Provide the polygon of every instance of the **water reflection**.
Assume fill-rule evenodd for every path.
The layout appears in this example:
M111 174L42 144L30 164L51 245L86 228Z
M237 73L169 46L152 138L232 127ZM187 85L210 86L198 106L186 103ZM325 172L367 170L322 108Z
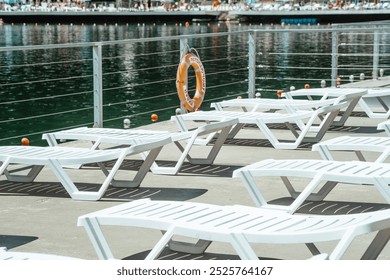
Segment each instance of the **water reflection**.
M32 51L0 52L0 107L0 135L4 138L52 129L80 124L91 124L93 117L92 104L93 88L92 49L79 47ZM140 112L147 112L164 107L174 109L159 112L159 120L169 119L178 103L175 84L177 65L180 57L178 40L173 41L151 42L104 46L103 51L104 119L113 119L105 126L122 127L122 116L133 115L132 124L138 126L150 122L149 115L139 115ZM320 79L330 79L330 55L317 56L313 54L331 54L331 34L318 32L302 33L274 33L264 32L256 34L257 64L263 66L256 69L256 88L267 89L262 93L262 97L273 97L278 89L287 90L290 86L301 87L312 78ZM233 23L213 24L192 24L188 27L181 25L150 24L114 25L39 25L29 24L11 25L5 24L0 27L0 46L10 46L56 44L79 42L110 41L150 37L157 37L243 30L248 30L248 26ZM248 76L248 34L192 39L188 43L198 51L206 70L207 78L207 88L206 99L203 106L208 106L211 101L231 95L245 95L248 87L246 80ZM373 38L368 35L350 35L341 39L348 43L362 42ZM55 113L69 110L76 107L78 111L62 116ZM250 28L274 29L279 27L251 25ZM48 114L54 114L49 118L29 119L33 117ZM348 51L357 52L358 45L351 45ZM352 58L347 58L344 63L357 64ZM7 122L10 118L17 119L22 117L23 121ZM367 58L360 58L359 63L369 63ZM18 139L6 140L7 143L18 143ZM36 99L32 102L20 102L20 100ZM164 95L163 99L158 100L154 97ZM383 52L389 46L381 46ZM194 81L190 79L189 84L194 85ZM52 99L40 99L48 96ZM382 41L389 37L384 35ZM373 47L366 46L368 51Z

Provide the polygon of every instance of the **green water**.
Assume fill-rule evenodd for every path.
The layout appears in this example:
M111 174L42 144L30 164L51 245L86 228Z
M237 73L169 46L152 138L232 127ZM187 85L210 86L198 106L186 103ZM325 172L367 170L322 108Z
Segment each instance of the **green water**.
M93 95L92 62L86 63L92 58L92 50L88 48L62 49L8 52L0 52L0 144L20 144L21 137L28 136L33 144L41 145L45 143L39 139L42 132L80 125L93 125ZM170 41L137 43L130 45L114 45L103 48L104 120L104 127L122 127L123 118L130 115L133 128L150 122L150 114L157 113L160 120L168 120L179 105L175 84L177 67L179 59L179 41ZM331 34L313 32L304 34L287 32L278 34L264 33L256 35L256 47L258 52L257 63L264 66L257 69L256 87L262 93L262 97L274 98L277 89L287 90L292 85L299 89L312 79L330 79L330 72L320 67L331 67L331 56L305 56L306 53L327 54L331 53ZM264 26L219 23L204 24L178 25L151 24L117 25L0 25L0 46L16 46L123 40L127 39L209 33L244 30L252 28L275 28ZM247 74L248 35L244 34L239 36L210 37L189 40L189 45L198 51L203 62L207 76L207 93L201 108L209 109L210 102L228 96L245 95L248 89ZM56 114L64 111L73 111L66 114ZM289 55L285 53L301 53L301 55ZM320 82L316 81L313 85L318 87ZM40 99L49 95L52 99ZM63 77L77 77L68 80ZM54 61L61 61L61 63L50 63ZM297 68L291 69L291 64Z

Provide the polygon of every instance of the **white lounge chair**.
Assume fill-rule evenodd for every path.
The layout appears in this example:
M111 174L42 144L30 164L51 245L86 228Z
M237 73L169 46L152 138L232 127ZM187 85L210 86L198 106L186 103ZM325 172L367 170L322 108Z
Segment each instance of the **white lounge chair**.
M65 256L51 254L37 253L23 252L19 252L7 251L6 248L2 247L0 249L0 260L80 260L82 259ZM323 257L319 255L318 257Z
M99 128L90 128L84 127L44 134L43 139L47 140L50 146L56 146L58 140L85 140L93 142L92 149L97 149L100 144L127 145L133 145L153 140L157 140L166 138L170 138L180 151L181 154L174 167L164 167L160 166L154 161L151 166L151 171L155 174L168 174L173 175L178 173L186 158L192 164L212 164L217 156L231 129L237 122L236 118L218 123L210 124L201 126L193 130L184 132L151 131L147 130L127 129ZM202 141L209 142L214 136L218 132L217 138L213 146L205 157L201 158L197 157L192 157L189 155L195 141ZM145 159L149 151L145 151L139 155ZM180 143L185 141L185 147Z
M269 159L254 163L236 170L233 173L233 178L240 178L244 184L253 200L257 206L269 209L275 209L294 213L303 205L306 200L321 201L339 184L351 185L354 191L360 186L367 189L367 185L373 186L383 198L385 202L390 204L390 165L369 162L353 161L335 161L304 159L278 160ZM264 194L269 185L263 186L267 178L272 180L272 188L279 188L278 181L274 178L280 178L282 183L294 201L289 205L270 204Z
M322 158L328 160L334 160L336 155L335 152L354 152L359 160L363 161L386 162L390 154L390 137L383 136L342 136L323 141L322 141L312 146L312 150L319 152ZM390 121L385 121L378 124L377 129L380 130L384 130L388 136L390 136Z
M389 107L390 105L390 101L384 99L390 99L390 88L372 89L365 89L361 89L362 90L367 90L367 94L366 94L359 100L358 104L370 118L390 118L390 111ZM356 90L356 88L348 88L343 87L339 88L319 88L301 89L293 91L283 93L282 96L291 99L304 96L308 97L319 96L323 99L338 97L345 94L345 92L352 90Z
M295 149L304 142L316 142L320 141L331 125L341 109L346 108L349 103L344 100L337 104L333 104L321 107L313 111L299 111L285 114L277 113L255 112L214 111L198 111L170 117L176 121L180 129L185 132L189 130L187 126L186 121L218 122L227 120L238 119L238 123L229 134L229 138L234 138L243 126L247 124L255 124L276 149ZM279 140L270 127L268 127L273 124L284 124L292 133L293 139L283 139ZM315 136L308 136L313 132ZM298 125L298 130L294 127Z
M58 179L72 198L78 200L97 200L101 198L110 185L121 187L138 187L141 183L163 146L171 142L171 139L166 138L156 141L135 145L127 148L100 150L92 150L84 148L56 147L13 146L0 146L0 175L4 174L9 181L24 182L32 182L40 172L44 166L48 166ZM98 191L80 191L65 171L65 167L69 165L80 164L89 164L96 162L106 177ZM138 154L147 151L149 152L142 165L132 180L124 181L115 180L114 177L119 169L124 159L128 156ZM110 171L105 167L104 162L115 160L115 163ZM32 166L31 170L27 173L13 165L23 165L22 169L26 166Z
M306 244L312 254L316 255L320 253L314 243L330 241L336 241L336 245L329 255L329 259L341 259L354 239L358 236L374 232L378 232L361 259L376 259L390 238L390 210L375 211L361 214L339 215L292 215L286 212L238 205L230 206L225 206L188 202L137 200L78 217L78 226L84 227L97 254L100 259L113 259L114 255L103 232L103 226L118 226L159 230L165 233L149 253L146 259L156 259L165 247L169 245L172 250L187 252L191 254L200 254L204 252L212 241L223 242L230 244L241 259L258 260L258 256L252 246L256 244ZM200 240L195 244L171 240L176 236Z
M343 111L340 118L334 120L332 125L339 126L343 126L362 97L367 93L367 89L352 88L350 89L343 89L343 94L336 98L323 98L315 100L301 99L295 99L291 98L285 99L255 98L246 98L225 100L223 101L211 103L211 108L221 111L233 108L240 108L246 112L251 112L262 111L275 112L280 111L288 113L293 113L299 110L314 110L327 105L336 104L343 100L347 100L349 103L348 107Z
M319 152L322 158L326 160L336 160L335 156L332 152L348 152L346 151L354 152L359 160L364 161L373 161L379 163L386 162L390 155L390 137L360 136L341 136L318 143L312 146L312 150ZM375 158L374 155L378 155Z

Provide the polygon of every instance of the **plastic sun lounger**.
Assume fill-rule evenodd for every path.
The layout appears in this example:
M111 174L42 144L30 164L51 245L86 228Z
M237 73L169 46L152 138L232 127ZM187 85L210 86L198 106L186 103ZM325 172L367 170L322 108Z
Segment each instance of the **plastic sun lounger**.
M234 138L241 128L247 124L255 124L266 137L275 149L296 149L301 144L305 142L317 142L321 140L333 122L340 110L348 106L348 102L344 100L337 104L333 104L321 107L313 111L299 111L289 114L258 112L245 112L223 111L198 111L180 115L172 116L171 119L176 121L181 131L189 131L185 121L194 121L217 122L234 119L238 119L238 124L233 128L229 134L228 138ZM292 133L294 140L292 141L279 140L270 127L268 127L273 124L284 124ZM311 132L316 134L313 136L308 136ZM298 125L298 130L293 126Z
M334 121L332 125L339 126L343 126L362 97L367 93L367 89L350 88L352 89L343 89L343 95L341 95L336 98L323 98L315 100L309 99L292 99L294 98L282 99L256 98L238 98L212 103L211 108L221 111L231 108L240 108L246 112L267 111L271 112L282 111L289 113L295 112L299 110L314 110L327 105L336 104L343 100L347 100L350 102L348 106L342 114L340 118Z
M0 147L0 175L4 174L9 181L20 182L33 182L44 166L48 166L61 183L71 197L76 200L99 200L104 194L110 185L121 187L138 187L146 175L155 159L157 157L163 146L171 142L171 139L166 138L156 141L135 145L127 148L100 150L92 150L84 148L52 147L16 146L4 146ZM83 191L79 190L65 170L65 166L77 164L89 164L91 163L97 163L99 168L101 169L106 177L98 191ZM132 180L121 181L114 178L124 159L128 156L141 153L149 150L148 155ZM105 167L104 162L115 160L115 163L110 171ZM22 171L26 167L33 166L27 175L17 171ZM21 168L13 168L15 164L25 166Z
M50 254L40 253L20 252L7 251L6 248L2 247L1 249L0 247L0 260L82 260L82 259L65 256Z
M231 129L237 123L237 119L231 119L223 122L205 125L190 131L182 132L152 131L147 130L127 129L97 128L90 128L84 127L44 134L42 138L47 140L50 146L56 146L58 140L85 140L93 142L92 149L97 149L101 143L120 145L133 145L147 141L163 139L169 137L177 146L181 154L174 167L164 167L160 166L154 161L151 166L151 171L155 174L168 174L173 175L178 173L186 158L192 164L212 164L217 156ZM191 149L196 141L203 141L208 142L214 137L216 132L219 132L215 143L206 156L202 158L191 157L190 154ZM140 154L142 158L146 158L148 154L148 150ZM187 142L185 146L179 143L183 141Z
M352 161L335 161L302 159L290 160L277 160L269 159L254 163L236 170L233 173L233 178L241 178L251 197L257 206L265 208L286 211L290 213L294 213L304 204L305 200L322 201L339 183L350 184L353 189L358 188L360 184L362 188L367 188L367 185L374 186L378 192L386 202L390 204L390 165L370 162ZM293 202L289 205L280 205L268 203L264 195L264 191L268 187L263 185L266 177L272 179L273 184L273 188L278 187L278 181L274 178L279 177L293 199Z
M390 154L390 137L385 137L363 136L358 137L356 136L341 136L318 143L312 146L312 150L319 152L322 158L326 160L336 160L332 152L339 151L345 152L347 151L354 152L359 160L364 161L369 161L367 152L371 152L370 157L373 157L373 152L379 155L371 160L378 163L383 163L389 158Z
M320 142L312 146L312 150L319 152L322 158L328 160L334 160L335 158L334 152L354 152L359 160L364 161L372 161L380 163L384 162L389 158L390 154L390 137L382 136L342 136ZM385 121L378 124L378 130L385 130L388 136L390 136L390 121ZM378 156L374 158L374 152Z
M78 226L84 227L97 254L100 259L113 259L114 255L103 232L103 226L118 226L161 230L164 234L145 259L156 259L167 245L173 250L194 254L201 254L206 250L212 241L229 243L241 259L259 260L252 244L306 244L311 253L317 256L320 252L314 243L330 241L337 241L336 245L328 255L330 259L341 259L353 241L355 237L373 232L377 232L371 243L363 254L361 259L376 259L388 241L390 234L390 209L358 214L342 215L293 215L282 211L237 205L231 206L219 206L215 205L189 202L165 201L137 200L78 217ZM186 243L173 240L174 237L184 237L196 239L198 243Z
M385 97L390 98L390 89L380 88L382 89L365 89L363 88L359 90L367 90L367 94L366 94L358 101L358 105L362 108L369 118L390 118L390 111L389 104L387 104L383 98ZM348 91L353 90L357 90L357 88L346 88L342 87L340 88L329 88L301 89L284 93L283 92L282 96L290 99L300 96L300 97L305 96L320 96L325 99L331 97L338 97ZM377 100L377 105L369 101L369 99ZM380 110L375 112L374 110Z

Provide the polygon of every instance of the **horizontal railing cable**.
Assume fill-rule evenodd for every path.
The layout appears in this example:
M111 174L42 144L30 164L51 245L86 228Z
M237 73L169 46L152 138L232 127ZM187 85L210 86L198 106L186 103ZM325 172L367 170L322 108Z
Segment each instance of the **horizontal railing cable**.
M46 114L37 115L21 118L11 119L0 121L0 125L2 123L10 123L25 120L35 119L47 117L51 117L57 115L61 115L71 113L84 111L89 110L93 110L93 107L86 107L88 108L73 109L71 110L58 112Z
M79 79L90 78L94 76L92 75L84 75L80 76L75 76L58 78L50 79L39 80L31 81L33 80L19 82L11 83L0 84L0 87L5 86L21 85L26 84L33 84L42 83L55 82L68 80Z
M177 67L177 64L170 64L172 65L167 65L159 66L144 68L137 69L137 71L121 70L122 71L109 72L103 73L103 76L119 74L126 73L134 73L142 71L148 71L157 69L173 67Z
M81 59L77 60L72 60L49 62L44 62L29 64L22 64L4 65L0 65L0 68L15 68L24 67L22 68L33 66L44 66L53 65L64 64L68 64L78 62L93 61L93 59Z
M80 92L68 94L53 95L51 96L39 97L27 99L19 100L15 100L3 102L0 102L0 105L7 105L19 103L30 102L44 100L48 99L50 100L60 98L68 97L72 96L83 95L89 93L94 93L91 91L83 91L85 92Z

